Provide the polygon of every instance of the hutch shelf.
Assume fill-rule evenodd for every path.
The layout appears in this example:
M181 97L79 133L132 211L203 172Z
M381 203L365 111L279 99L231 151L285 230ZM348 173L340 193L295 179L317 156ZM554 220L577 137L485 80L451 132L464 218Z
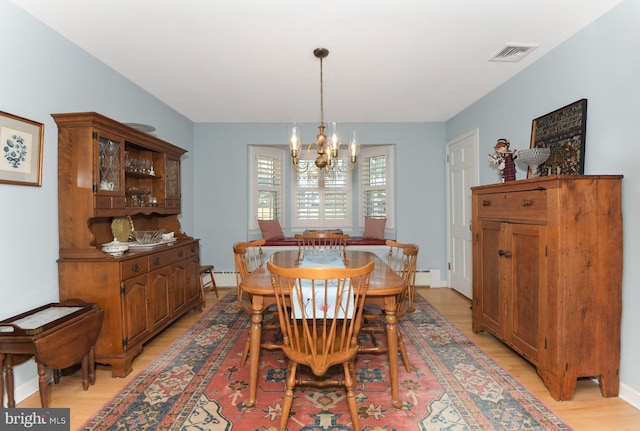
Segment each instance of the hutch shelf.
M61 301L74 298L97 303L104 311L103 325L95 347L96 362L111 365L113 377L124 377L132 371L132 360L142 351L144 343L188 311L203 308L199 287L199 241L182 232L178 217L181 211L180 158L186 151L154 136L94 112L76 113L51 114L58 126L58 146L59 288ZM113 256L102 251L102 244L113 241L115 221L129 220L135 230L163 229L174 234L177 239L174 243L142 248L131 248L121 256Z
M602 395L606 397L617 396L619 389L620 335L622 295L622 243L621 176L582 176L557 175L472 188L473 281L472 322L474 332L486 331L497 337L533 364L553 397L559 401L573 398L577 379L581 377L598 377Z

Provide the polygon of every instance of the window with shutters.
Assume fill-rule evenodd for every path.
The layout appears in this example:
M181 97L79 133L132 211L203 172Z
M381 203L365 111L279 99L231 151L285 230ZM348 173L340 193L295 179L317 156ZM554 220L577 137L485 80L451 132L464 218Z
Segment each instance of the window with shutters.
M283 205L285 193L284 188L283 173L284 151L270 147L252 146L250 148L251 165L250 200L250 230L260 229L257 220L265 220L278 219L283 225Z
M292 168L292 191L293 203L292 228L335 228L348 229L352 228L351 192L353 172L348 170L344 159L338 160L338 169L318 170L315 166L313 155L305 152L300 159L299 164L300 168L308 167L305 172L299 172ZM310 159L303 159L306 155Z
M394 177L393 146L378 146L372 147L362 148L360 155L360 184L361 188L360 199L360 226L363 227L364 223L364 218L387 218L387 228L395 228L394 211Z
M302 168L309 164L307 172L301 173L296 171L290 161L288 151L278 148L262 146L250 146L250 179L249 230L255 233L260 233L257 219L278 219L283 227L294 232L309 229L338 228L356 235L358 230L364 229L364 217L383 217L387 219L386 230L395 231L394 208L394 145L381 145L361 148L356 169L349 171L348 154L344 154L345 159L339 161L339 169L318 171L315 167L313 153L308 156L306 151L301 154L299 164ZM290 170L291 180L288 184L283 181L286 170ZM285 203L289 205L290 217L285 217L284 211Z

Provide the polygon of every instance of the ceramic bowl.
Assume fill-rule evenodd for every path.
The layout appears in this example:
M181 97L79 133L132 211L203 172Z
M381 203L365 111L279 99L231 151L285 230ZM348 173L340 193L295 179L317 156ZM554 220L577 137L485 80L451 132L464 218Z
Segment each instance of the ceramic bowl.
M114 256L119 256L129 249L128 244L115 240L111 242L103 244L102 251L106 253L110 254Z

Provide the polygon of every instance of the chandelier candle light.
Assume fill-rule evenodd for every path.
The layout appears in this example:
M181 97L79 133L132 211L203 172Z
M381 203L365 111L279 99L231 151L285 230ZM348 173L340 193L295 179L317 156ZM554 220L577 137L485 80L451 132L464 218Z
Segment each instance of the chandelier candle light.
M318 156L315 160L315 166L320 170L338 168L338 153L341 142L337 124L334 122L330 123L329 138L325 134L325 128L323 106L323 58L328 57L329 51L324 48L318 48L313 51L315 57L320 58L320 109L321 119L318 128L319 132L316 138L316 142L309 144L308 148L308 152L315 146ZM296 168L300 172L304 172L308 170L310 164L305 164L304 168L299 166L299 153L301 145L301 133L300 126L296 123L289 125L289 145L291 152L292 161ZM355 165L359 148L358 136L356 131L353 131L349 145L350 161L352 170Z

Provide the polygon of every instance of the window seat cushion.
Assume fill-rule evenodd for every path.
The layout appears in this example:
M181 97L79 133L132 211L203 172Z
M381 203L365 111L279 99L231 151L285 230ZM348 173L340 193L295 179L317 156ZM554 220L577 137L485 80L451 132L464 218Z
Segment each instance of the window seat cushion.
M364 239L361 237L349 237L347 240L347 246L351 245L364 246L382 246L386 245L386 239ZM267 240L263 246L263 247L278 246L297 246L297 239L293 237L286 237L281 240Z

